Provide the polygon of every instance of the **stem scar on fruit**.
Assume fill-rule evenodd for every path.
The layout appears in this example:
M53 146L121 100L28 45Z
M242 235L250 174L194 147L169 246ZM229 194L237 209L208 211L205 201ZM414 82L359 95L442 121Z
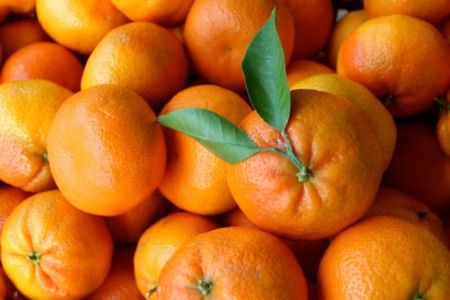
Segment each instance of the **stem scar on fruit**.
M158 121L161 125L181 132L193 138L208 149L214 154L228 163L237 163L246 159L257 153L271 151L283 156L296 166L298 180L302 183L310 181L313 177L313 173L295 154L286 130L291 108L291 98L287 78L283 48L277 31L275 18L276 14L275 8L265 24L256 35L247 50L242 65L247 92L252 105L263 120L269 125L280 132L284 140L285 150L273 147L260 149L246 133L223 117L215 113L204 109L190 108L176 110L158 117Z

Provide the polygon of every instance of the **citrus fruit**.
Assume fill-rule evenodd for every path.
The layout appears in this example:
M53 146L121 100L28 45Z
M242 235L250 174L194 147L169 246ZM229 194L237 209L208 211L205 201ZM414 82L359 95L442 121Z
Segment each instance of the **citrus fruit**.
M106 277L111 264L112 250L112 240L107 228L102 219L82 212L68 203L58 191L50 191L37 194L29 198L17 206L8 218L3 228L1 239L1 259L5 272L19 290L27 297L33 299L76 299L86 296L100 286Z
M165 136L167 141L168 157L166 172L159 186L162 193L176 206L193 213L208 215L220 214L233 208L236 204L227 185L226 174L227 163L215 156L206 148L190 137L179 132L169 129L165 129ZM185 89L174 96L166 105L160 113L163 114L183 108L202 108L216 113L237 125L251 110L248 104L237 94L224 88L213 85L199 85Z
M23 13L21 14L31 13L34 9L36 4L36 0L0 0L0 7L5 7L7 8L11 11L15 13Z
M67 99L57 112L49 132L48 143L48 155L51 169L58 187L69 202L83 211L98 215L111 216L123 214L145 200L156 188L162 178L165 166L166 150L161 128L156 122L156 117L152 110L140 96L130 90L111 85L100 85L78 93Z
M134 268L137 285L142 295L149 299L165 299L158 296L156 292L158 285L160 274L165 265L172 255L184 244L188 242L195 236L217 228L217 224L203 217L184 212L172 214L160 220L148 228L141 237L138 243L134 258Z
M446 299L450 293L450 253L440 240L423 227L398 218L387 216L376 216L363 221L342 232L332 241L321 262L319 270L319 299Z
M437 29L427 22L407 16L395 15L369 20L363 24L346 39L342 45L339 53L337 70L338 74L361 83L377 96L382 99L395 116L409 115L424 111L432 106L434 97L443 95L448 90L450 83L450 46Z
M292 16L284 5L275 0L250 0L246 1L234 0L211 1L207 0L195 0L188 14L184 28L184 39L194 67L200 76L211 82L230 89L242 91L245 87L241 64L248 47L261 26L265 23L271 12L275 7L277 14L276 21L279 35L283 46L286 64L290 61L293 47L295 30Z
M238 205L245 215L259 228L287 238L312 240L328 237L338 232L363 216L372 204L380 182L383 168L381 148L369 121L359 108L345 98L323 92L304 90L295 90L291 92L292 102L291 114L286 130L294 152L298 159L306 166L307 170L300 170L288 159L277 153L266 151L256 154L241 162L229 165L227 175L229 187ZM287 141L279 132L268 125L253 111L241 122L241 127L260 148L276 147L281 151L285 151Z
M136 22L119 27L107 34L94 50L88 60L83 74L81 86L83 90L99 84L116 84L133 90L151 104L153 108L159 108L177 92L183 88L186 82L188 73L187 60L183 49L176 36L166 29L158 25L146 22Z
M83 67L75 55L63 47L55 43L47 42L39 42L25 46L14 53L4 63L1 74L1 82L31 79L45 79L56 83L74 92L79 91Z
M51 189L54 184L48 163L47 148L47 135L55 114L62 102L72 95L70 91L54 83L42 80L26 80L6 83L0 85L0 114L2 118L0 125L0 142L2 155L0 155L0 180L11 185L30 192L36 192Z
M0 235L6 220L16 206L20 204L23 200L27 198L30 194L17 188L5 186L0 186Z
M202 299L206 298L259 299L307 299L307 286L301 267L299 266L290 250L277 238L267 233L254 229L238 227L230 227L213 230L195 237L175 252L162 271L158 288L158 299Z
M322 74L335 73L330 68L320 63L310 60L295 60L297 61L292 61L289 65L287 69L287 75L288 83L291 90L296 84L305 79L317 75Z

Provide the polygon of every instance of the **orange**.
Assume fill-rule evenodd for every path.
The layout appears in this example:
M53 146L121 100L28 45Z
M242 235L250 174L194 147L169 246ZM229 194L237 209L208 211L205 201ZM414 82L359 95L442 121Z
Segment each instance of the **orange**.
M37 192L53 188L54 184L48 163L47 150L47 135L55 114L60 105L71 95L70 91L56 84L41 80L27 80L11 82L0 85L0 114L2 118L0 125L0 143L1 147L0 164L0 180L11 185L30 192Z
M293 58L296 59L312 57L324 48L329 36L332 27L334 15L332 0L280 0L288 9L293 16L295 27L295 39L293 53Z
M449 16L441 23L440 27L439 27L441 32L450 44L450 16Z
M113 248L111 237L105 224L102 219L82 212L70 205L58 191L49 191L32 196L17 206L7 220L3 229L1 239L1 259L5 272L19 290L27 297L33 299L70 299L83 298L100 286L107 275L110 266Z
M130 90L111 85L100 85L76 94L65 101L58 111L50 129L48 139L48 155L51 169L58 187L66 198L76 207L86 212L106 216L113 216L123 214L145 200L156 188L162 178L165 166L166 150L161 128L156 122L156 115L141 97Z
M324 239L312 241L301 241L297 240L281 239L291 250L304 271L306 278L310 278L315 279L320 261L328 245L328 240ZM227 226L234 226L258 229L255 225L251 223L249 219L244 215L240 209L236 208L223 216L223 220Z
M175 213L161 219L146 230L139 240L134 258L134 268L137 285L142 295L148 299L165 299L159 297L156 293L158 285L160 274L170 257L183 245L188 242L195 236L217 228L217 225L208 219L189 213L182 212L180 213Z
M227 164L193 139L179 132L166 128L165 133L168 151L168 161L165 174L159 186L162 193L176 206L193 213L208 215L220 214L233 208L236 204L227 185L226 176L226 168ZM199 85L182 90L168 102L161 112L163 114L183 108L203 108L214 112L222 116L231 122L238 124L251 110L248 104L239 96L233 92L215 85Z
M290 63L287 69L287 77L290 90L297 84L301 81L305 79L317 75L322 74L335 73L330 68L320 63L314 61L308 60L297 60Z
M364 8L368 16L372 18L377 17L396 14L406 15L422 19L432 23L438 23L450 14L450 2L447 0L416 0L412 1L408 0L364 0Z
M350 12L341 18L335 25L332 30L328 44L328 58L331 65L336 68L339 49L346 38L353 32L363 23L368 20L368 18L364 10L357 10Z
M127 22L127 18L118 10L112 5L111 0L98 0L94 1L76 0L36 0L36 12L40 23L47 33L57 42L66 47L84 54L89 54L97 44L110 30Z
M423 227L398 218L387 216L376 216L363 221L342 232L331 243L320 265L319 274L319 299L447 299L450 294L450 253L440 240Z
M158 0L147 0L143 1L137 0L112 0L113 5L115 6L130 19L134 21L145 21L152 22L166 26L174 26L183 23L194 0L178 0L174 1Z
M28 13L32 13L35 8L36 2L36 0L0 0L0 7L5 7L9 9L11 11L15 13L22 13L26 14Z
M294 40L294 24L292 16L284 5L275 0L224 0L220 1L196 0L189 11L184 28L184 39L194 67L200 76L211 82L233 90L243 91L245 87L241 65L249 44L268 18L271 12L275 7L277 15L276 21L279 35L283 46L286 64L290 62Z
M261 152L243 161L228 166L227 175L229 187L238 205L245 215L259 228L287 238L307 240L321 239L333 235L362 217L370 207L376 194L383 170L381 148L369 121L359 108L346 99L338 96L318 91L296 90L291 92L292 102L291 114L286 130L296 156L309 170L302 172L289 160L277 153L267 151ZM285 152L286 141L280 132L263 122L255 111L246 117L240 126L260 148L275 147Z
M136 285L133 269L133 262L134 248L115 248L112 265L107 278L97 290L86 298L86 300L141 300L143 299Z
M1 78L2 82L31 79L45 79L56 83L74 92L79 90L83 67L75 55L63 47L55 43L45 42L40 42L28 45L20 49L8 58L5 62L2 69Z
M167 206L167 201L162 196L158 189L145 200L140 203L135 207L123 214L118 216L104 218L110 230L114 241L117 243L125 244L137 242L142 234L148 227L152 221L166 210Z
M443 107L441 108L441 112L438 120L437 129L437 137L440 145L442 149L446 154L446 155L450 157L450 119L449 115L450 111L450 90L447 94L447 101L444 101Z
M14 21L3 24L0 25L0 44L2 48L3 52L3 57L6 58L19 49L29 44L36 42L49 40L49 38L40 25L37 20L29 19L20 19L15 21Z
M249 228L235 227L229 227L211 231L197 236L175 252L162 271L158 291L158 298L170 300L175 299L265 299L304 300L308 299L306 282L301 268L288 248L279 240L270 234Z
M416 197L422 201L432 209L438 212L450 207L450 160L441 149L438 142L433 129L425 124L406 122L398 125L398 141L390 167L386 171L384 179L385 185L402 190Z
M389 112L373 94L363 86L358 83L335 74L326 74L324 75L318 75L304 80L293 86L293 88L308 89L326 92L347 98L359 108L369 120L376 134L383 151L383 166L385 170L391 161L396 141L396 130L394 121Z
M412 196L398 190L390 188L381 188L376 197L373 205L366 216L387 215L400 218L423 226L438 237L443 243L447 245L448 241L443 224L439 217L426 205Z
M136 22L119 27L107 34L94 50L88 60L83 74L81 86L83 90L99 84L114 84L132 89L151 104L153 108L159 108L177 92L183 88L186 82L188 73L187 60L182 46L174 34L162 27L155 24L143 22Z
M0 22L3 22L8 16L10 12L8 8L6 7L0 7Z
M433 106L433 98L445 94L450 86L450 46L437 29L427 22L407 16L395 15L370 20L364 23L345 40L339 52L337 71L339 74L363 84L378 97L382 98L389 109L396 116L405 116L423 111Z
M4 272L2 267L0 267L0 297L1 299L10 300L19 300L26 299L21 295L20 295L9 279Z
M6 220L16 206L20 204L23 200L27 198L30 194L19 189L12 187L4 186L0 186L0 235Z

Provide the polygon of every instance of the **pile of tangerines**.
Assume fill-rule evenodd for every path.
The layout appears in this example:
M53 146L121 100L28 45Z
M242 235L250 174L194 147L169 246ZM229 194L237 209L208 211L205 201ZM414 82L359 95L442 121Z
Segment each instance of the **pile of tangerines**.
M241 299L245 300L366 299L450 300L450 0L169 0L0 0L1 85L0 90L0 223L1 236L0 299L177 299Z

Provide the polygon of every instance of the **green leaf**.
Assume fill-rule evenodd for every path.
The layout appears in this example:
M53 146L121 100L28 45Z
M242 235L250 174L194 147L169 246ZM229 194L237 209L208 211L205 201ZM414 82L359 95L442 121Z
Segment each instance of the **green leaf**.
M158 116L158 122L163 126L177 130L193 138L208 149L217 156L229 163L236 163L245 159L255 154L260 151L257 145L250 139L246 133L229 121L216 113L204 109L192 108L187 109L182 109Z
M291 103L289 88L287 79L283 48L276 29L275 10L273 10L269 19L257 34L247 50L242 66L248 95L252 104L258 113L268 124L277 129L284 130L289 119Z

